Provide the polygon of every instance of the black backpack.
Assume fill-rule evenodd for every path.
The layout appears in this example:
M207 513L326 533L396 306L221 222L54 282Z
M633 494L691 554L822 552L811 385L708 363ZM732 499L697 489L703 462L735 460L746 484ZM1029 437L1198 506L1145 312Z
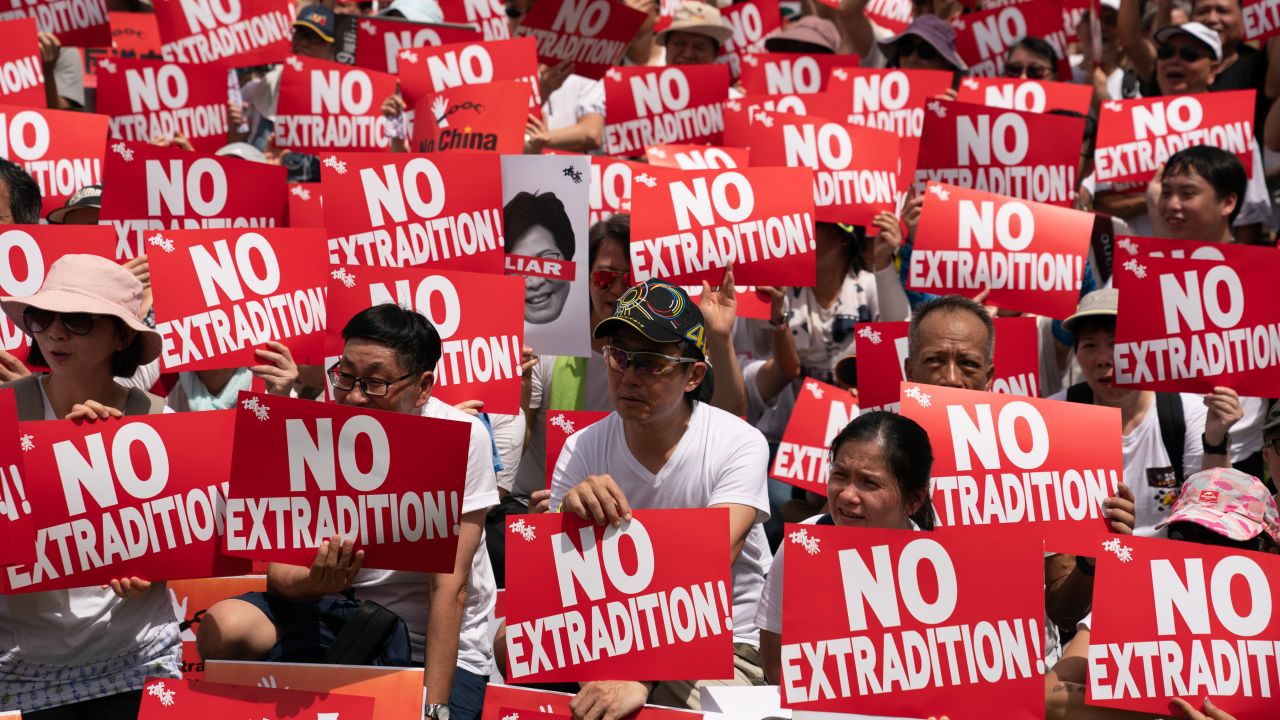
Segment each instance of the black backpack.
M1179 488L1185 480L1183 460L1184 455L1186 427L1184 410L1180 396L1176 393L1155 393L1155 404L1162 442L1170 459ZM1087 383L1079 383L1068 388L1066 398L1069 403L1093 404L1093 393Z

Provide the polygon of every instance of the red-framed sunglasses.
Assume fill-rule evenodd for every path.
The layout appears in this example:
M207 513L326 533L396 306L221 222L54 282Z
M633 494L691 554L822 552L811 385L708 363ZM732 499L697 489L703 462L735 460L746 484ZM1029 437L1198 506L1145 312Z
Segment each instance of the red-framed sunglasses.
M597 270L590 273L591 281L596 287L603 290L611 288L620 278L623 282L624 287L630 287L633 283L632 274L628 271Z

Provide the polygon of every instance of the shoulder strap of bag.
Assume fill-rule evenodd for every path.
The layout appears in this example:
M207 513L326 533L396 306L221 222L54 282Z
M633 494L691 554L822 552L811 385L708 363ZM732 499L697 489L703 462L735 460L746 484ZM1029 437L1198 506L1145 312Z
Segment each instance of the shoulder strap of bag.
M547 406L551 410L579 410L584 406L585 390L586 358L567 356L557 356L553 366L550 391Z
M130 388L126 402L125 415L141 415L158 414L162 412L165 406L165 399L136 388Z
M39 385L39 375L31 374L0 386L10 388L14 391L16 408L18 419L22 421L42 420L44 416L44 407L43 394Z
M1093 400L1093 394L1088 384L1082 382L1069 387L1067 391L1066 400L1070 402L1082 404L1092 404Z
M1182 485L1185 479L1183 457L1184 459L1186 426L1183 404L1180 395L1176 393L1156 393L1156 406L1162 441L1174 470L1178 486Z

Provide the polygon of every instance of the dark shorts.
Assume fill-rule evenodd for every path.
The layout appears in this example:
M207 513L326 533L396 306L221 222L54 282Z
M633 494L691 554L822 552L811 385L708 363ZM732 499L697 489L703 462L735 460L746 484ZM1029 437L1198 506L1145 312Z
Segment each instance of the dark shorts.
M264 660L274 662L328 663L328 650L358 606L358 601L345 598L325 598L308 602L289 601L267 593L253 592L240 595L236 599L249 603L263 613L277 629L279 639ZM370 665L411 667L415 665L412 661L407 632L401 624L399 632L392 632L382 657Z

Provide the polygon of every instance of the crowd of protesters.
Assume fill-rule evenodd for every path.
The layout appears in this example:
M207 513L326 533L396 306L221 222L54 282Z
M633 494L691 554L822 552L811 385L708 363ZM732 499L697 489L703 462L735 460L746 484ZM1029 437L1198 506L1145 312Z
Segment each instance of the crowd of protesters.
M425 316L394 304L372 306L344 325L341 357L333 367L302 366L280 342L259 347L256 365L162 375L147 257L119 264L89 255L66 255L51 266L38 292L0 299L5 314L33 340L25 363L0 350L0 380L13 390L20 420L108 421L122 416L227 409L257 381L271 394L320 399L327 383L339 405L461 421L470 429L457 556L453 572L424 574L364 568L364 551L350 538L334 536L320 546L310 567L271 563L264 592L221 600L198 624L198 649L205 659L323 663L364 600L373 601L404 622L365 663L425 667L424 718L481 718L487 684L506 670L505 627L492 627L496 595L506 576L502 526L507 515L561 511L617 527L639 509L728 508L731 537L733 677L727 680L593 681L567 687L574 719L619 720L647 703L697 710L704 686L779 684L783 607L783 522L930 532L936 525L929 475L939 441L910 418L884 411L863 413L829 439L830 472L825 498L768 477L804 381L816 378L857 396L855 331L866 322L911 321L902 378L914 383L990 392L995 378L996 308L971 298L908 293L904 273L924 201L917 194L865 227L822 222L815 226L816 281L812 287L758 287L771 308L769 320L738 317L731 270L695 302L683 288L658 279L635 283L631 271L632 216L617 213L590 227L587 266L591 356L574 358L525 347L519 414L486 414L478 401L451 406L432 396L442 336ZM1225 150L1199 144L1172 155L1150 182L1136 188L1094 181L1087 135L1073 206L1109 216L1118 234L1275 248L1278 218L1273 200L1280 180L1280 39L1246 41L1242 0L1099 0L1078 14L1078 36L1065 59L1042 37L1021 37L1003 58L1004 77L1052 81L1066 59L1071 81L1092 88L1089 133L1104 102L1249 89L1256 91L1252 168ZM1047 398L1119 409L1124 481L1101 508L1113 532L1269 553L1280 551L1275 481L1280 474L1280 404L1220 386L1205 394L1156 392L1115 385L1119 291L1088 276L1070 318L1038 318L1041 394ZM136 718L146 677L180 678L180 634L162 582L123 576L108 586L0 597L0 707L37 720ZM876 23L863 0L829 3L782 2L782 29L763 44L768 52L859 55L861 66L950 71L952 100L968 68L957 51L954 21L983 7L949 0L914 0L907 28L895 34ZM1045 712L1055 718L1150 717L1086 705L1094 558L1045 553ZM540 111L528 116L524 151L603 154L607 109L603 81L584 78L568 62L539 68ZM632 66L715 64L735 32L715 4L683 0L663 12L657 0L623 0L647 16L619 64ZM283 65L240 70L240 87L227 102L228 136L220 155L287 167L289 182L319 182L321 159L276 147L274 134ZM299 1L292 32L295 55L332 61L338 14L381 15L418 23L444 22L437 0ZM19 163L0 158L0 225L98 225L103 185L82 187L61 207L44 214L40 187ZM81 51L39 34L48 109L93 112ZM547 416L568 409L610 413L569 440L557 458L547 458ZM544 240L548 253L574 259L568 219L522 224L544 232L507 236L507 249ZM1230 702L1168 697L1171 715L1231 719ZM516 210L564 216L559 200L525 193L508 203L508 232ZM533 0L506 0L505 11L513 32L532 8ZM399 94L379 99L384 116L396 120L410 108ZM146 0L108 0L112 12L150 12ZM151 138L153 144L191 149L181 135ZM562 282L555 289L556 313L571 296ZM543 307L525 306L525 319L535 323Z

